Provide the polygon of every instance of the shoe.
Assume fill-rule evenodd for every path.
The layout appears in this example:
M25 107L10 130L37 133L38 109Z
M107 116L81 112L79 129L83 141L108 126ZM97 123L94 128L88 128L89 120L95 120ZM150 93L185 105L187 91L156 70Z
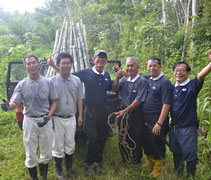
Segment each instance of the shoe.
M103 172L103 169L100 163L99 162L95 168L96 172L100 174L104 173Z
M150 167L154 166L154 162L153 155L147 155L147 157L148 161L140 166L144 167Z
M163 160L154 160L154 167L151 173L150 174L151 177L157 178L159 176L162 169L163 164Z
M94 172L94 166L93 165L89 165L86 170L86 176L91 176Z

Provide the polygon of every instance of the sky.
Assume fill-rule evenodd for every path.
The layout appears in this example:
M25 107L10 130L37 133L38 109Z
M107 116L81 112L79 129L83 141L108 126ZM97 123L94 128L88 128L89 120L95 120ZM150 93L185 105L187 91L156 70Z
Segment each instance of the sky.
M27 11L28 12L34 12L34 8L40 7L45 5L44 4L46 0L0 0L0 7L6 12L11 12L11 13L16 11L20 11L18 12L23 13Z

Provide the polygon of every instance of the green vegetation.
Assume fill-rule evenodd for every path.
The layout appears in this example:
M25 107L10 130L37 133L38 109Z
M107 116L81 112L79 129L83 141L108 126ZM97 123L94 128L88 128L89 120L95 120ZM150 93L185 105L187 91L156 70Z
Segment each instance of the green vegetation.
M207 52L211 47L211 0L203 0L197 1L196 15L191 8L193 1L188 5L187 0L97 0L66 0L70 5L70 14L68 15L64 0L47 0L45 7L36 9L35 13L30 13L20 14L17 12L13 14L5 12L0 8L0 95L6 98L6 88L7 66L9 61L22 61L27 54L34 54L38 56L40 60L51 55L54 43L56 30L61 28L64 17L69 18L71 14L71 21L78 22L81 18L86 26L87 37L89 52L89 58L92 58L94 50L103 49L108 53L109 60L121 60L124 69L126 56L137 56L141 62L140 74L147 74L145 65L148 58L152 56L157 56L162 59L163 67L163 71L172 82L174 82L172 70L172 66L176 61L183 60L190 63L192 70L191 79L209 62ZM29 179L28 173L24 166L25 153L22 138L22 133L18 128L15 122L14 112L4 113L0 111L0 180ZM209 74L205 80L203 88L199 95L198 102L198 115L200 123L199 128L199 161L196 179L203 180L211 179L211 174L210 170L211 166L211 109L211 77ZM133 165L122 165L118 148L116 134L109 140L106 146L104 162L105 172L105 176L95 176L86 179L131 180L148 179L147 175L150 169L143 169L139 166ZM78 179L85 179L84 173L85 165L84 161L85 151L85 145L82 139L78 141L74 164L74 168L79 176ZM168 150L165 166L159 179L177 179L172 172L173 163L171 154ZM49 179L55 179L53 163L51 161L50 168ZM165 1L165 8L163 12L162 7Z
M82 134L78 134L77 139L76 137L77 142L76 149L74 156L73 168L76 172L77 176L76 180L82 180L86 179L93 180L93 179L98 180L149 180L148 175L150 171L150 168L143 168L139 165L127 164L122 164L121 157L118 146L117 136L116 132L108 139L105 149L103 165L104 169L104 174L100 175L96 174L88 178L85 175L85 171L86 165L84 161L85 159L85 139ZM19 130L17 125L15 121L14 112L11 112L6 114L1 111L0 122L0 180L29 180L30 178L27 170L24 166L25 156L25 152L23 143L22 138L22 131ZM211 178L211 174L209 170L211 166L210 156L211 148L208 143L206 138L200 135L199 140L199 159L198 168L196 174L196 180L208 180ZM178 179L173 172L173 161L171 151L170 153L167 147L167 155L163 169L161 174L158 180L185 180L185 177ZM55 169L53 159L50 163L49 174L49 180L55 180L56 178ZM143 162L146 161L146 157L144 155Z

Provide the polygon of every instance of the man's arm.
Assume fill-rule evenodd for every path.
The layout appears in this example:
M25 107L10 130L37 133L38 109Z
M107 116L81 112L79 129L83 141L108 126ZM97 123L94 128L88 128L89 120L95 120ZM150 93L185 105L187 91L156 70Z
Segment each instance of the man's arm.
M81 99L80 98L77 102L79 115L78 118L78 126L82 126L83 118L83 100Z
M50 110L48 114L48 116L52 117L52 116L56 109L58 104L58 99L55 100L54 99L51 105Z
M170 104L163 104L159 118L157 122L154 126L152 132L153 133L156 135L160 135L161 128L167 116L171 106Z
M121 78L122 77L126 75L126 74L125 70L124 72L121 68L117 71L115 79L113 83L113 86L112 91L118 91L119 89L119 81Z
M116 116L119 118L123 116L124 114L133 110L138 106L142 103L141 102L137 100L134 100L128 107L124 109L117 112L116 111Z
M211 50L208 51L210 63L200 72L197 76L198 81L201 82L203 81L206 75L208 75L211 70Z
M48 57L47 64L53 68L58 74L59 70L58 66L56 66L56 65L51 57L49 59Z

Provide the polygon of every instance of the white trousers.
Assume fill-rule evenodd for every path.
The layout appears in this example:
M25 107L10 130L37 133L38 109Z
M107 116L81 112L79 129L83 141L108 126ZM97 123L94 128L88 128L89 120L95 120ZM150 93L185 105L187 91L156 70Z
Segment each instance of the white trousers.
M51 151L52 153L53 134L52 123L51 119L44 127L38 127L37 123L43 121L43 118L33 118L25 116L24 115L23 128L23 133L24 131L23 137L26 154L25 167L30 168L34 167L39 163L46 164L51 160L52 156ZM38 158L37 154L37 150L39 146L40 152L40 158Z
M65 153L69 155L73 154L73 153L75 149L75 140L76 124L76 120L75 116L65 119L63 118L53 116L54 126L54 135L53 146L52 155L55 157L59 158L63 158Z

